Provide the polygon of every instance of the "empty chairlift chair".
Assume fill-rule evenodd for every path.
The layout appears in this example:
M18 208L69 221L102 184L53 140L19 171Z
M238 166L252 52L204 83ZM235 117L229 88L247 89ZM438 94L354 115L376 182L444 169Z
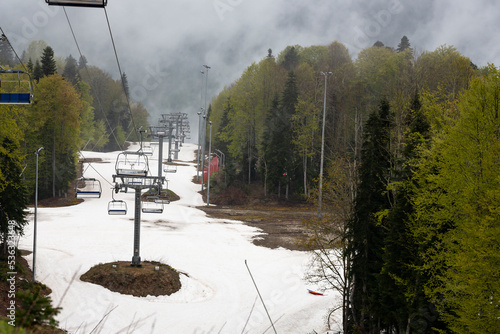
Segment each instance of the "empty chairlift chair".
M31 104L33 95L31 81L29 74L18 69L5 69L0 66L0 104L19 105Z
M108 214L111 215L126 215L127 213L127 203L122 200L115 200L113 197L113 200L108 203Z
M134 152L130 151L124 151L119 154L115 166L116 174L120 176L129 176L133 177L142 176L147 176L149 169L147 156L141 151Z
M81 177L83 178L78 179L76 183L75 190L75 196L78 198L101 198L102 190L100 181L93 178L87 178Z
M144 154L148 156L152 156L153 154L153 149L151 145L149 144L144 144L142 150Z
M148 200L142 202L141 204L143 213L154 213L159 214L163 213L163 209L164 209L163 203L160 201L158 196L147 196L146 199Z
M176 173L177 171L177 166L175 165L165 165L164 169L163 171L167 173Z

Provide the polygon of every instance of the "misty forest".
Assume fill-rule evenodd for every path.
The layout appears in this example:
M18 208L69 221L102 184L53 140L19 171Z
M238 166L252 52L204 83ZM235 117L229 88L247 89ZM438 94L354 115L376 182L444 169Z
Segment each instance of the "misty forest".
M339 293L343 298L332 310L341 310L343 333L498 333L500 329L500 158L500 72L495 65L479 67L452 46L444 45L434 50L417 53L405 35L397 46L387 46L380 42L359 52L354 60L344 45L335 41L328 45L289 46L275 55L271 49L210 101L207 116L213 125L212 146L226 154L226 167L214 176L213 187L246 189L251 185L260 185L263 195L285 201L306 202L321 208L317 215L304 223L311 232L308 245L314 255L309 278ZM0 240L5 244L9 220L17 220L16 232L22 235L24 226L28 223L27 206L33 201L35 185L35 150L42 145L46 152L40 156L39 198L64 197L77 177L79 151L116 151L124 149L126 143L140 140L134 129L149 126L149 113L143 105L130 100L126 75L117 79L99 68L99 64L88 64L84 56L60 55L43 41L34 41L18 58L7 40L0 41L0 67L30 72L35 100L28 106L0 105ZM324 151L324 172L321 163Z

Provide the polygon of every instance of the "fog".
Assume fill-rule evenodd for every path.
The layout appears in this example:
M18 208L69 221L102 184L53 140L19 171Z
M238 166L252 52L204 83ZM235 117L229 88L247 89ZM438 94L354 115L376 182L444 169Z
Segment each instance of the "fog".
M396 47L402 36L406 35L417 52L431 51L441 45L453 45L479 67L492 63L500 66L500 4L494 0L467 1L433 0L410 1L406 0L356 0L352 1L330 0L151 0L147 1L109 0L106 12L100 8L83 8L67 7L66 11L81 50L90 64L100 67L117 79L119 74L105 14L108 16L122 70L127 74L132 97L146 106L154 123L161 113L176 112L188 112L194 122L196 113L202 105L202 64L210 66L207 83L208 101L239 77L248 65L265 57L270 48L276 56L288 45L326 45L336 40L345 44L354 59L358 52L379 40L388 46ZM43 40L54 49L56 56L66 57L70 54L78 60L79 54L62 7L49 6L42 0L0 0L0 25L19 54L34 40Z

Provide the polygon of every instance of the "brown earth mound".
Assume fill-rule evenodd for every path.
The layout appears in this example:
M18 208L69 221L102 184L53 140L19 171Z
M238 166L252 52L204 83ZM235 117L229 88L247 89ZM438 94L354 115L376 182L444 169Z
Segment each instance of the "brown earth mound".
M179 272L167 265L157 262L142 261L142 267L132 267L130 262L121 261L97 265L93 267L79 278L83 281L100 285L112 291L132 295L137 297L169 295L178 291L181 287Z

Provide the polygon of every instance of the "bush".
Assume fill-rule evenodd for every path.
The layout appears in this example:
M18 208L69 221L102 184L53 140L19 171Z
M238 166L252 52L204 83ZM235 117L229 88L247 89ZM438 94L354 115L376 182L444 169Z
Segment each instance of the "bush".
M58 322L53 318L60 312L60 308L54 308L51 304L51 298L43 296L41 293L41 288L39 285L35 285L32 290L21 290L16 295L18 301L16 311L16 326L22 326L29 328L40 325L58 326Z

